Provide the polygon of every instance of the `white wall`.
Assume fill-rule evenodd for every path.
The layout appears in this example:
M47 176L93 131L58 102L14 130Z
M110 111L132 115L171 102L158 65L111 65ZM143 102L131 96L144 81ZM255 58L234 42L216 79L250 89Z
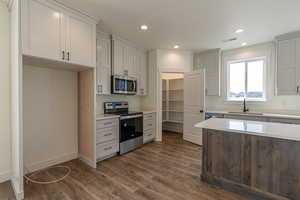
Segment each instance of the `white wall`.
M158 65L160 71L163 72L189 72L192 70L193 62L193 54L191 51L173 50L166 50L158 49L160 50L156 50L157 54L157 67Z
M57 163L64 162L76 158L78 153L78 86L77 73L75 72L36 67L25 65L23 69L23 82L24 132L24 167L31 171L47 167Z
M226 82L225 78L226 76L224 72L225 67L227 60L235 60L254 57L267 56L267 101L265 102L249 103L249 107L251 111L266 112L270 112L292 114L300 114L300 96L275 96L276 71L275 58L275 44L271 42L269 43L260 44L248 47L230 50L224 51L222 53L221 87L222 87L221 97L213 96L208 96L206 101L207 103L206 105L208 110L241 110L241 103L230 103L225 101L226 88Z
M10 179L11 158L10 133L10 36L9 38L10 30L10 25L9 14L6 5L0 0L0 92L1 96L0 101L0 183L9 179Z

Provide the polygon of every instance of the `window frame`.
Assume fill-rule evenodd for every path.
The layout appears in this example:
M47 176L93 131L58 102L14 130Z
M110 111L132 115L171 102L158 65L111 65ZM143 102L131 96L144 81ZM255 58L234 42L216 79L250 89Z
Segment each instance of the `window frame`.
M246 67L245 74L245 92L247 95L248 85L248 63L251 62L263 60L263 97L261 98L247 98L249 97L244 98L248 101L253 102L266 102L267 100L267 68L266 64L267 60L266 56L259 56L261 57L245 58L247 59L231 60L227 61L226 68L226 94L225 101L230 102L241 102L245 99L243 98L239 99L234 99L229 97L230 89L230 65L232 64L241 63L245 63L245 69Z

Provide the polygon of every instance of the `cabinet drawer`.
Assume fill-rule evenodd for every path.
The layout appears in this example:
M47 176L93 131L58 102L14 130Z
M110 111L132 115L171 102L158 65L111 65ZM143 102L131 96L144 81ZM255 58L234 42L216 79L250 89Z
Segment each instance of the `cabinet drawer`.
M153 119L146 119L148 120L144 120L143 123L143 127L144 131L151 130L149 129L154 129L155 131L155 120Z
M155 119L156 113L151 113L149 114L144 114L143 117L144 120L153 119Z
M105 142L112 140L116 140L117 138L117 127L110 127L112 128L98 129L96 132L96 144L102 143Z
M117 141L113 141L105 143L101 144L98 144L96 148L97 155L97 159L100 159L104 157L108 156L117 152L118 152L118 145Z
M143 142L146 143L154 140L155 136L155 130L147 130L149 131L144 131L143 138Z
M105 120L98 120L96 123L96 127L97 131L98 129L107 128L114 127L118 126L118 121L120 120L116 119L109 119Z

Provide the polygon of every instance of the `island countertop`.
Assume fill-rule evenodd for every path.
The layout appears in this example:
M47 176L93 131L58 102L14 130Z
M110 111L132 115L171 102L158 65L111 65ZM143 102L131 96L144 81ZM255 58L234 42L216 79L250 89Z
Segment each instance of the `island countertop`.
M216 130L228 132L233 132L246 134L259 136L276 138L296 141L300 141L300 125L288 124L276 123L256 121L242 120L229 119L219 118L211 118L211 119L195 124L195 128L200 128Z

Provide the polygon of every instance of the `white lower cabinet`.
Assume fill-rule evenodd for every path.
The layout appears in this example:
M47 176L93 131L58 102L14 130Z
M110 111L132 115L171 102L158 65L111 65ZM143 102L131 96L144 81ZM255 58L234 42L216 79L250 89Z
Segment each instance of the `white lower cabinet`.
M114 119L109 119L97 120L96 125L96 153L97 161L101 161L105 159L109 158L113 156L118 152L119 152L119 118L112 118Z
M150 113L148 114L144 114L143 119L143 142L144 144L150 142L154 140L156 136L156 113Z

